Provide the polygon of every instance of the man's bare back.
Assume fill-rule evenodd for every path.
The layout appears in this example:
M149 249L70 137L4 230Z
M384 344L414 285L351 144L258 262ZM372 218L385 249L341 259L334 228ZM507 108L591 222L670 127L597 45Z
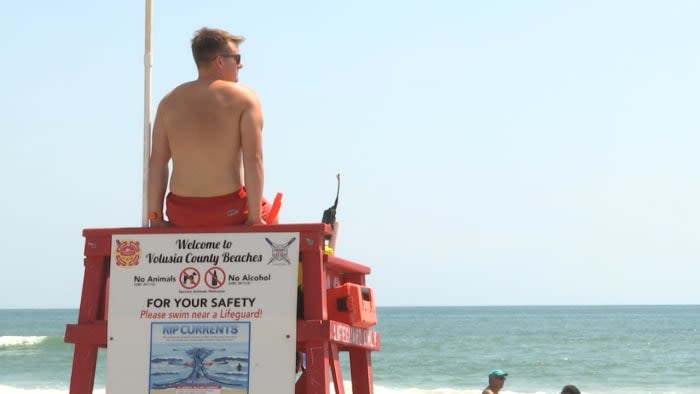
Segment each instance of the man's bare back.
M250 93L231 82L217 80L217 81L195 81L184 84L176 88L163 99L159 108L159 124L155 127L162 127L167 139L173 162L173 166L170 181L170 191L178 195L196 197L206 197L223 195L239 190L243 184L241 176L241 132L239 122L245 109L250 110Z
M242 67L238 45L244 38L218 29L203 28L198 31L193 39L193 53L198 70L198 79L179 86L165 96L160 102L154 122L148 180L148 205L150 226L168 225L163 219L163 202L169 179L171 195L186 198L209 198L239 193L246 207L235 210L246 215L245 223L251 224L262 223L261 209L264 174L262 156L262 114L259 101L252 90L237 84L239 71ZM169 160L173 162L172 172L169 177ZM193 212L189 215L200 215Z

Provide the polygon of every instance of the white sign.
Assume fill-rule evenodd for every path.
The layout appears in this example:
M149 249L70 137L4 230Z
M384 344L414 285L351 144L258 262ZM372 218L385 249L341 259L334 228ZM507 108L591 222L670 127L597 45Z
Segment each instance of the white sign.
M294 393L295 377L296 317L296 287L299 247L299 233L207 233L201 234L141 234L113 236L109 289L106 393L111 394L131 393L222 394Z

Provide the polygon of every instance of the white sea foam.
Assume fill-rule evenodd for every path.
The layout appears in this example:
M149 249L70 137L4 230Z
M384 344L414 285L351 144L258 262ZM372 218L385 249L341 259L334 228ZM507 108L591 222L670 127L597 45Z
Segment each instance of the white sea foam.
M483 389L476 389L436 388L431 389L415 388L393 388L381 386L374 384L374 394L481 394ZM29 389L13 387L0 384L0 394L69 394L68 388L62 389L34 388ZM677 391L671 390L653 391L635 390L637 391L623 390L610 390L610 391L582 392L582 394L693 394L698 393L695 391ZM520 391L502 390L500 394L558 394L559 391L554 392L544 391ZM353 394L350 381L345 381L344 388L346 394ZM105 388L98 388L93 390L93 394L105 394ZM331 383L329 394L335 394L334 389Z
M396 389L374 385L374 394L480 394L482 390L470 389L459 390L461 389L444 388L430 389L407 388ZM0 394L69 394L69 389L23 389L2 385L0 385ZM350 382L345 381L344 387L347 394L352 394ZM545 394L541 392L535 393L523 393L508 391L503 391L502 394ZM105 389L102 388L93 390L93 394L105 394ZM331 384L330 393L335 393Z
M4 385L0 385L0 394L68 394L70 390L66 389L42 389L44 388L26 389L18 388ZM105 394L105 389L98 389L93 391L93 394Z
M17 346L31 346L39 344L47 338L46 336L0 336L0 348L6 347Z
M374 390L374 394L481 394L484 389L466 389L444 388L427 389L411 388L396 388L394 389L375 385ZM505 390L500 392L502 394L546 394L543 392L535 392L531 393L519 392ZM351 393L351 386L346 382L345 388L347 393Z
M377 394L481 394L482 389L474 389L436 388L432 389L410 388L393 388L374 385L374 393ZM0 394L69 394L69 389L48 389L40 388L26 389L18 388L0 384ZM691 391L638 391L634 392L630 391L620 391L613 390L608 391L589 393L584 392L581 394L618 394L622 393L629 394L680 394L691 393ZM517 391L503 390L500 394L558 394L559 391L554 392L538 391ZM352 394L351 385L350 381L345 381L344 386L346 394ZM98 388L93 390L93 394L105 394L105 388ZM332 384L329 393L333 394L334 390Z
M395 389L378 386L375 385L374 392L376 394L481 394L482 390L474 389L473 390L467 389L462 390L458 389L448 388L424 389L414 388L407 388ZM346 384L346 392L348 392L351 388Z
M395 389L383 387L375 385L374 390L374 394L480 394L482 390L460 390L447 388L443 389ZM69 390L67 389L22 389L8 386L0 385L0 394L68 394ZM352 394L350 382L345 382L345 392L348 394ZM92 394L105 394L105 388L100 389L95 389ZM509 392L503 392L503 394L519 394L521 393ZM334 393L333 387L331 386L330 392Z

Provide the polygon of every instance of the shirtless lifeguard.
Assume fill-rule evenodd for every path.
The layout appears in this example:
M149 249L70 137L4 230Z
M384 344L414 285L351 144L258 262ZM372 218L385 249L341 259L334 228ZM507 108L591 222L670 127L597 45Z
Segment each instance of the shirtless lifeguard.
M196 32L192 42L192 52L198 71L198 78L177 87L166 95L159 104L154 122L148 178L148 217L150 226L210 226L264 223L269 204L262 198L264 178L262 143L263 118L259 101L253 90L237 85L239 71L242 67L239 45L245 38L219 29L202 28ZM170 159L173 165L169 180L170 192L166 198ZM164 198L166 207L167 222L163 214Z

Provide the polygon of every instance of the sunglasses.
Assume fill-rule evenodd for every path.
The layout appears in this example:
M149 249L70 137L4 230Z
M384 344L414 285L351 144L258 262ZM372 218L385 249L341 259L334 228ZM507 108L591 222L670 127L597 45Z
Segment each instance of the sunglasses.
M241 59L241 55L239 54L220 54L219 56L223 57L232 58L236 61L235 62L240 64Z

